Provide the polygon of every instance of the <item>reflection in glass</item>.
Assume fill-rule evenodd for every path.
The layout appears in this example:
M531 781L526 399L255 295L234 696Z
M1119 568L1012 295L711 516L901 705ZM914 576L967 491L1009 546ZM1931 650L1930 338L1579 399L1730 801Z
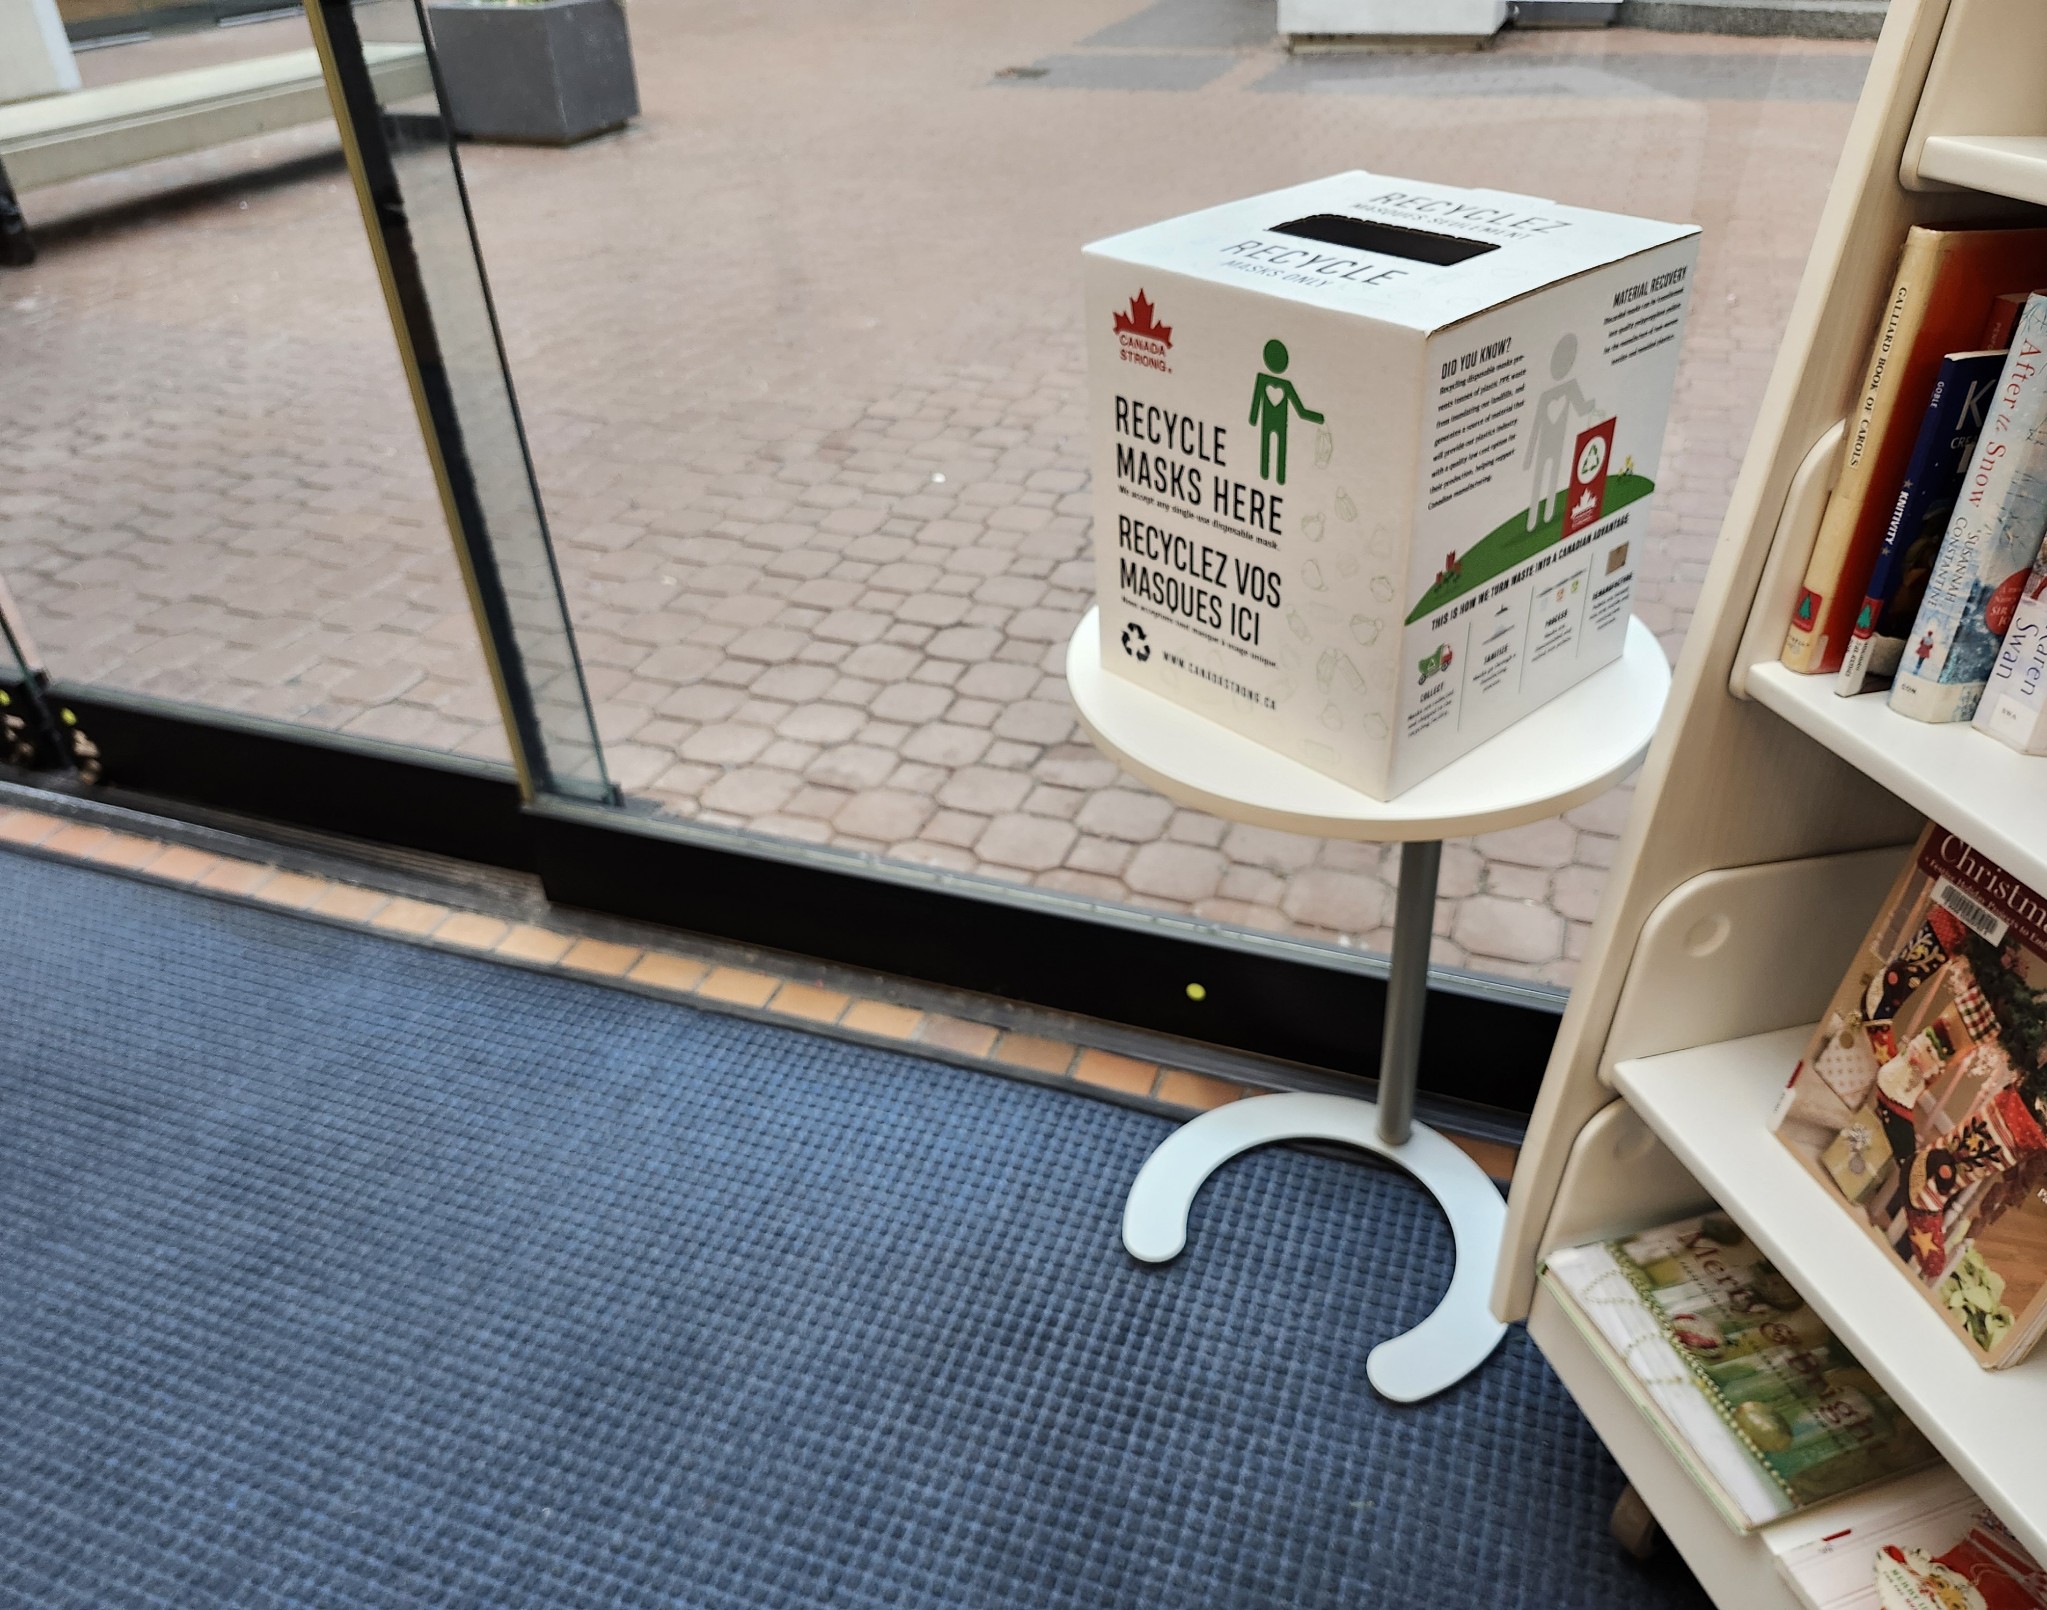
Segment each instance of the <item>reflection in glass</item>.
M51 693L48 674L17 605L0 576L0 764L31 770L71 767L88 783L100 779L99 751L79 725L76 716Z
M635 6L630 14L644 116L624 132L563 149L468 143L463 163L612 775L638 801L745 843L792 842L1073 903L1108 903L1217 933L1334 954L1385 950L1393 912L1393 852L1231 824L1176 806L1104 760L1078 729L1062 676L1064 643L1094 595L1079 248L1116 231L1355 166L1702 224L1706 239L1637 610L1673 653L1680 644L1870 52L1867 44L1598 31L1511 32L1491 51L1449 57L1289 56L1267 0L1076 0L1056 8L974 6L963 0L794 1L771 9ZM1436 961L1555 985L1574 976L1629 800L1620 790L1562 818L1444 847Z
M458 164L434 92L386 98L370 67L379 48L421 45L423 29L417 8L377 7L368 18L376 39L366 41L348 0L323 0L308 13L348 113L344 132L445 503L516 749L523 776L533 791L602 800L614 797L603 763L481 264L477 256Z
M59 683L144 702L177 701L220 714L503 762L507 743L345 169L306 17L274 14L233 28L184 27L78 54L85 95L126 106L206 93L222 99L203 120L158 124L150 145L102 140L48 148L12 169L41 256L33 266L0 274L0 565ZM432 81L417 45L388 48L373 68L380 82L420 92ZM183 154L134 160L168 143Z

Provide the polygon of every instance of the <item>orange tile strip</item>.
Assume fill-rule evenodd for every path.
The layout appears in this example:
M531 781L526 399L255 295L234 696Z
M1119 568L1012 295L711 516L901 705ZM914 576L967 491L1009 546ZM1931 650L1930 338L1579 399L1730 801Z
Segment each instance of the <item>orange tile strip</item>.
M1257 1092L1256 1088L1099 1049L843 992L813 983L654 949L643 949L445 906L15 808L0 807L0 845L13 845L293 911L310 913L391 936L595 980L618 980L716 1009L741 1009L809 1028L825 1026L865 1039L936 1051L1002 1071L1027 1071L1086 1091L1138 1098L1182 1113L1204 1111ZM1450 1137L1498 1180L1510 1175L1517 1152L1496 1142Z

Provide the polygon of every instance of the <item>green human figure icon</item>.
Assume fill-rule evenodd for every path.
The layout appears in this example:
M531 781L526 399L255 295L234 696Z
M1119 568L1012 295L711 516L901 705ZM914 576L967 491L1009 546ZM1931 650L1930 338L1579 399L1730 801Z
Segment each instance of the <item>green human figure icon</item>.
M1287 436L1290 410L1307 422L1322 423L1324 415L1306 408L1293 384L1282 377L1291 361L1286 346L1276 339L1266 341L1263 350L1264 371L1257 376L1248 422L1260 429L1260 477L1286 484ZM1276 474L1273 462L1276 444Z

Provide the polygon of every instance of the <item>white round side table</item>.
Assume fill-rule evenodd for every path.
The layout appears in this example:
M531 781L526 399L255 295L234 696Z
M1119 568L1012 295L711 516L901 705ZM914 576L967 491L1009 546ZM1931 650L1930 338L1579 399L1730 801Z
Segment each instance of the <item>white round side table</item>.
M1484 1363L1505 1332L1487 1305L1506 1214L1497 1188L1462 1150L1413 1118L1441 840L1507 828L1562 813L1610 788L1643 758L1668 693L1671 671L1655 638L1641 622L1631 620L1622 657L1391 801L1376 800L1103 669L1097 611L1090 609L1069 643L1065 674L1082 723L1100 750L1169 798L1225 818L1299 833L1402 844L1376 1103L1330 1095L1280 1094L1243 1099L1198 1116L1158 1146L1133 1183L1122 1224L1125 1248L1142 1262L1168 1262L1184 1249L1188 1214L1201 1184L1228 1160L1253 1147L1288 1139L1323 1139L1356 1145L1390 1159L1432 1193L1450 1221L1456 1266L1441 1303L1418 1327L1372 1348L1366 1374L1382 1396L1409 1403L1442 1391Z

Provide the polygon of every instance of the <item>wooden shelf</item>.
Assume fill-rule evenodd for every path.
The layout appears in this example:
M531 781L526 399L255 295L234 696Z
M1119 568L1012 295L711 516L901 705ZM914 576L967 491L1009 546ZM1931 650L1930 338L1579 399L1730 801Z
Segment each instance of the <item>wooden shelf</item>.
M1888 1390L1981 1498L1995 1509L2036 1558L2047 1559L2047 1465L2023 1428L2047 1424L2047 1351L2003 1372L1982 1371L1900 1268L1768 1129L1769 1116L1810 1031L1793 1029L1617 1064L1614 1083L1667 1147L1769 1256Z
M2047 204L2047 137L2015 135L1930 135L1925 141L1918 167L1920 177L2037 204Z
M1772 661L1750 668L1747 685L1751 696L1932 819L1962 836L1977 850L2035 889L2047 889L2047 757L2023 756L1965 724L1931 725L1891 712L1882 693L1837 697L1832 675L1799 675Z

